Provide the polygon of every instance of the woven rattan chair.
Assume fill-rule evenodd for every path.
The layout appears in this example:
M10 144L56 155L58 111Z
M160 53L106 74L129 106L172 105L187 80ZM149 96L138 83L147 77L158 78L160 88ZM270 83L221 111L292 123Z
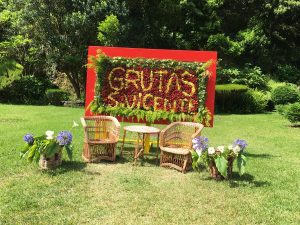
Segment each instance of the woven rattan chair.
M81 118L81 121L84 128L84 147L82 156L85 162L98 162L101 160L106 160L115 161L116 157L116 148L119 137L120 128L120 124L116 118L111 116L92 116L88 117Z
M192 149L192 139L200 135L201 131L204 127L202 124L190 122L173 122L161 131L159 143L161 151L161 155L160 166L174 168L184 173L191 168L192 161L190 152Z

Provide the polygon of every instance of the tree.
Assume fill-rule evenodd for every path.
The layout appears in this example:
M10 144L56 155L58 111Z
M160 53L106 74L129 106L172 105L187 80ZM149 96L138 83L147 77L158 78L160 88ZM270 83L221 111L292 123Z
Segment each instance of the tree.
M113 13L116 15L123 15L124 9L117 0L100 1L92 0L60 0L56 1L42 0L26 0L21 2L17 0L12 0L13 9L19 13L19 25L20 33L29 37L33 42L34 47L43 60L40 62L46 71L48 76L52 76L58 71L66 74L72 85L78 98L81 96L81 91L84 87L85 79L85 67L87 55L87 46L96 44L97 28L97 23L105 18L106 15Z

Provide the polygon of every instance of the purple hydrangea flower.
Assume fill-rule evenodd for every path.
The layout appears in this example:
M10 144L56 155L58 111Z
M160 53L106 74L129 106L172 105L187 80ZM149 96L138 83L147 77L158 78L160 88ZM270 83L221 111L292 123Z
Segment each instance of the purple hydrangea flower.
M24 141L31 145L32 143L33 145L34 139L34 138L32 134L28 133L29 134L26 134L23 138Z
M209 141L207 137L202 136L198 136L200 137L197 137L192 140L193 146L194 149L197 150L205 151L208 147L208 141Z
M72 136L71 132L67 131L61 131L57 136L57 140L59 144L60 145L62 146L71 144L72 140Z
M246 141L241 139L238 139L234 141L233 146L233 147L238 146L242 149L240 150L244 150L244 148L248 145Z

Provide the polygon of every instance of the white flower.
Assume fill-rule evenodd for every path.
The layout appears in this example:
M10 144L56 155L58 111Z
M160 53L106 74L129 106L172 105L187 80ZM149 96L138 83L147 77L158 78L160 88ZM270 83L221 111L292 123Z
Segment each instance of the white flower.
M198 156L201 156L202 152L201 149L196 149L195 151L197 152Z
M215 152L215 151L214 147L209 147L208 150L208 154L214 154Z
M72 128L77 127L79 126L73 119L73 124Z
M233 147L233 151L236 155L237 154L239 153L241 149L239 145L235 145L237 146Z
M219 151L222 153L224 152L225 147L223 146L218 146L217 149Z
M228 145L228 149L231 150L233 150L233 145Z
M54 131L47 130L46 133L46 137L47 135L46 139L51 140L53 139Z

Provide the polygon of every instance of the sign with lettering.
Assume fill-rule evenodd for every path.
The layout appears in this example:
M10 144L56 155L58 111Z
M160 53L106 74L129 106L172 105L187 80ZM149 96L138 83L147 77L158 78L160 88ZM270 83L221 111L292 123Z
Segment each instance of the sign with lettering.
M88 68L88 72L86 94L86 115L90 115L90 110L95 113L103 114L107 114L124 117L134 122L154 122L163 123L176 120L195 121L201 122L204 120L211 125L213 124L213 117L214 89L216 73L216 52L209 52L170 50L136 49L129 48L97 47L92 47L89 48L90 63L93 67ZM192 55L192 57L187 57L187 55Z

